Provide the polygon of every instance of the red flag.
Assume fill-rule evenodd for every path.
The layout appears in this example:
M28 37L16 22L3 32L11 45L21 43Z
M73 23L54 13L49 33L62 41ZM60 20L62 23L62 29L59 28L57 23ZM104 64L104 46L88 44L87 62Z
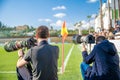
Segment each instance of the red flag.
M65 40L68 34L68 32L66 26L66 22L64 21L62 26L61 33L63 40Z

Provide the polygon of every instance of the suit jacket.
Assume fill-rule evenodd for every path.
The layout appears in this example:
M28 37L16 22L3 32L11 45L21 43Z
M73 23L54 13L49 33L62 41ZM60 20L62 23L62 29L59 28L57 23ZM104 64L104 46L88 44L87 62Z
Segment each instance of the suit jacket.
M59 52L59 48L56 46L54 46L47 43L49 42L45 41L43 41L39 43L39 45L32 48L28 51L29 52L25 54L24 58L27 62L31 62L32 63L33 71L33 80L58 80L57 71L58 71L57 68L57 64Z

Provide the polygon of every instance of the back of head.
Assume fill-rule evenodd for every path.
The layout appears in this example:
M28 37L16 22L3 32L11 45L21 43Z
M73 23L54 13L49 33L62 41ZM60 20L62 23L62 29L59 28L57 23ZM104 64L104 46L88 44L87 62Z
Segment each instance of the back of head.
M103 42L100 46L99 44L99 49L100 49L106 53L111 55L114 56L117 52L117 50L115 46L112 42L110 42L107 40L106 39L104 36L98 36L96 40L97 45L98 44L102 42L103 40ZM104 40L105 40L105 41L104 42Z
M36 38L43 38L44 39L49 37L49 30L47 26L39 26L36 30Z
M104 40L105 40L107 39L103 36L98 36L96 39L96 44L97 44L103 41Z

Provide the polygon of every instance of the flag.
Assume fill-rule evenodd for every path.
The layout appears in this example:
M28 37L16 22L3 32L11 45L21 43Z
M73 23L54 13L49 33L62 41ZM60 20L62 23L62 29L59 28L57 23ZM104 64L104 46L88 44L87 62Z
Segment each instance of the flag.
M64 20L61 31L62 39L65 40L68 34L68 32L66 26L66 22Z
M61 29L62 41L62 70L61 68L62 72L61 70L62 74L64 71L64 41L68 34L68 32L66 26L66 22L64 21Z

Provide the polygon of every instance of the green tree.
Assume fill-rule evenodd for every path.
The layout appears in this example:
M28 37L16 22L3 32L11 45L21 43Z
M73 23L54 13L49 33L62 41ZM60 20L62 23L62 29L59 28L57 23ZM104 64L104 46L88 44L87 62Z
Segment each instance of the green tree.
M119 19L120 17L120 0L118 0L118 7Z
M51 25L50 30L53 31L53 26L52 27Z
M0 30L2 26L2 22L0 20Z

